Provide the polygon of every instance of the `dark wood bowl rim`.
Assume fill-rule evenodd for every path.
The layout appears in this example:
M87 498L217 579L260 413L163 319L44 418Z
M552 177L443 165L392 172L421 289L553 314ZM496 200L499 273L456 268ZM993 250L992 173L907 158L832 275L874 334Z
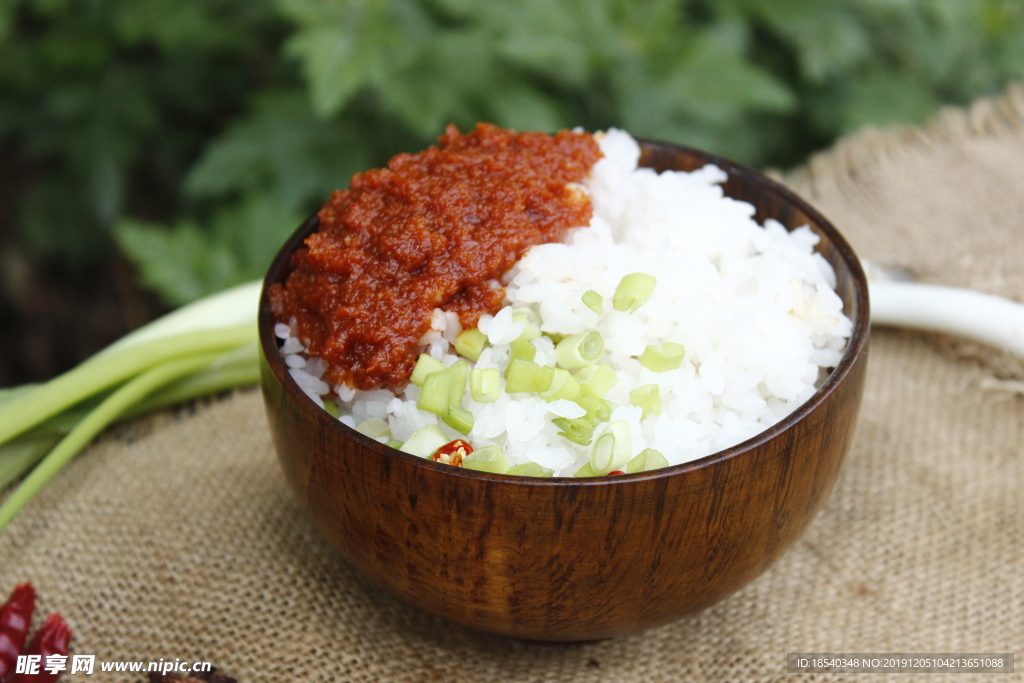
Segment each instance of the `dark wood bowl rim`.
M851 273L853 280L855 315L850 340L839 363L810 398L789 415L771 427L734 446L685 463L648 472L585 478L563 477L528 477L486 473L445 465L404 453L367 437L340 422L310 400L291 377L279 352L273 329L275 323L267 295L268 286L282 281L290 267L290 256L317 227L319 222L315 214L306 219L286 241L275 257L264 279L258 309L258 332L263 353L274 376L297 406L340 439L348 439L385 456L398 459L414 466L444 471L451 476L528 486L614 486L669 477L700 469L756 451L760 446L784 433L811 413L843 382L864 350L869 334L869 305L867 280L858 258L846 240L830 222L809 204L784 186L760 173L725 158L682 145L639 139L642 146L687 154L719 167L730 176L752 181L804 213L831 242Z

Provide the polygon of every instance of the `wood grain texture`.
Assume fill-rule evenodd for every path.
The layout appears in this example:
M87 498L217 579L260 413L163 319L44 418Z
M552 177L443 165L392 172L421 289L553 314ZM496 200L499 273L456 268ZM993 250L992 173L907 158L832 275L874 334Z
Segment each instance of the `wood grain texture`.
M699 151L644 141L642 164L659 169L691 170L713 161L730 174L725 193L757 206L757 220L772 216L791 229L807 223L822 239L819 250L834 267L846 313L855 323L853 337L841 362L811 399L784 421L740 445L699 460L654 472L586 480L521 478L479 473L437 464L392 450L347 428L310 402L292 381L278 353L269 306L264 294L259 313L263 394L276 449L288 481L315 524L344 560L373 582L412 604L475 629L531 640L570 641L606 638L662 624L722 599L755 578L790 547L824 504L851 442L864 386L869 328L866 280L854 253L833 226L802 200L758 173ZM303 224L283 247L268 274L264 285L284 281L291 253L316 226L315 217Z

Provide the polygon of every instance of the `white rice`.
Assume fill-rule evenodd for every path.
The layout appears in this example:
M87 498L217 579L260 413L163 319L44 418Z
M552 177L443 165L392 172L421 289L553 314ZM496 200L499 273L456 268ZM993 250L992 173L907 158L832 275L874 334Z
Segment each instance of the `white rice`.
M563 243L534 246L506 278L506 306L494 316L482 316L479 326L491 343L474 366L505 368L511 342L519 336L523 325L512 321L512 308L530 307L542 319L541 331L563 335L596 329L606 342L603 360L614 368L620 381L603 397L618 404L610 419L624 419L632 426L634 455L646 448L657 448L673 466L733 446L778 422L811 396L826 370L838 364L852 327L834 290L835 276L829 263L812 249L819 239L806 225L790 232L770 218L762 228L753 219L753 206L724 197L721 186L727 175L712 164L692 173L655 171L638 167L639 146L627 133L613 129L597 136L603 155L584 186L595 208L591 225L570 230ZM401 398L385 390L358 391L335 386L344 424L354 426L373 416L387 419L394 439L403 441L422 425L435 424L452 438L466 438L477 448L493 443L501 447L511 465L534 462L560 476L570 476L589 460L588 449L559 436L552 418L582 416L582 408L568 400L548 402L529 394L504 394L496 403L475 403L467 391L462 405L474 415L474 425L468 437L455 432L433 414L416 409L419 388L410 384ZM322 379L325 365L318 359L306 359L288 324L274 326L291 376L318 405L331 389ZM423 343L425 352L451 366L458 358L452 347L460 328L457 315L436 310ZM633 314L612 310L612 298L621 277L634 272L653 274L658 282L650 299ZM642 367L637 359L648 344L681 343L687 351L681 368L659 374ZM641 420L641 408L630 405L629 391L646 384L659 385L663 412ZM554 344L546 336L534 340L539 365L554 365ZM604 296L605 316L589 310L580 297L589 289Z

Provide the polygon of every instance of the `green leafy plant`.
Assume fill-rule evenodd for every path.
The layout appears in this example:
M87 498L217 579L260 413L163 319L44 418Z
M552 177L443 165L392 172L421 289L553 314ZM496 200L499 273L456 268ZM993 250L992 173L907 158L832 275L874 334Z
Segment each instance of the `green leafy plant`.
M789 166L859 126L921 122L944 103L964 103L1024 75L1024 6L1017 0L442 0L11 0L0 7L0 159L20 171L14 221L25 247L75 263L107 258L111 237L136 265L141 280L174 305L261 275L275 249L296 224L360 169L383 164L396 152L422 149L451 122L465 129L482 120L529 130L623 127L636 135L698 146L755 165Z

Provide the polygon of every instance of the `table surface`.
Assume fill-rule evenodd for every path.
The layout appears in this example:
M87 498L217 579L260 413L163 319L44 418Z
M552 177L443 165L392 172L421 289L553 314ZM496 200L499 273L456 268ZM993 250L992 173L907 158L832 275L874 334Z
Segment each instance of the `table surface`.
M918 332L874 331L868 385L855 443L829 502L796 546L756 582L707 610L638 636L568 646L525 643L474 633L407 607L358 579L318 537L286 488L274 456L259 394L252 391L116 428L71 465L0 536L0 590L31 579L39 591L39 614L58 610L75 629L74 651L104 660L206 660L242 681L565 681L784 680L788 652L1021 652L1024 648L1024 445L1024 368L1020 361L963 341ZM782 179L834 221L862 257L908 268L925 281L970 287L1024 301L1024 86L963 110L949 110L925 128L855 134ZM138 675L97 673L91 680L138 680Z

